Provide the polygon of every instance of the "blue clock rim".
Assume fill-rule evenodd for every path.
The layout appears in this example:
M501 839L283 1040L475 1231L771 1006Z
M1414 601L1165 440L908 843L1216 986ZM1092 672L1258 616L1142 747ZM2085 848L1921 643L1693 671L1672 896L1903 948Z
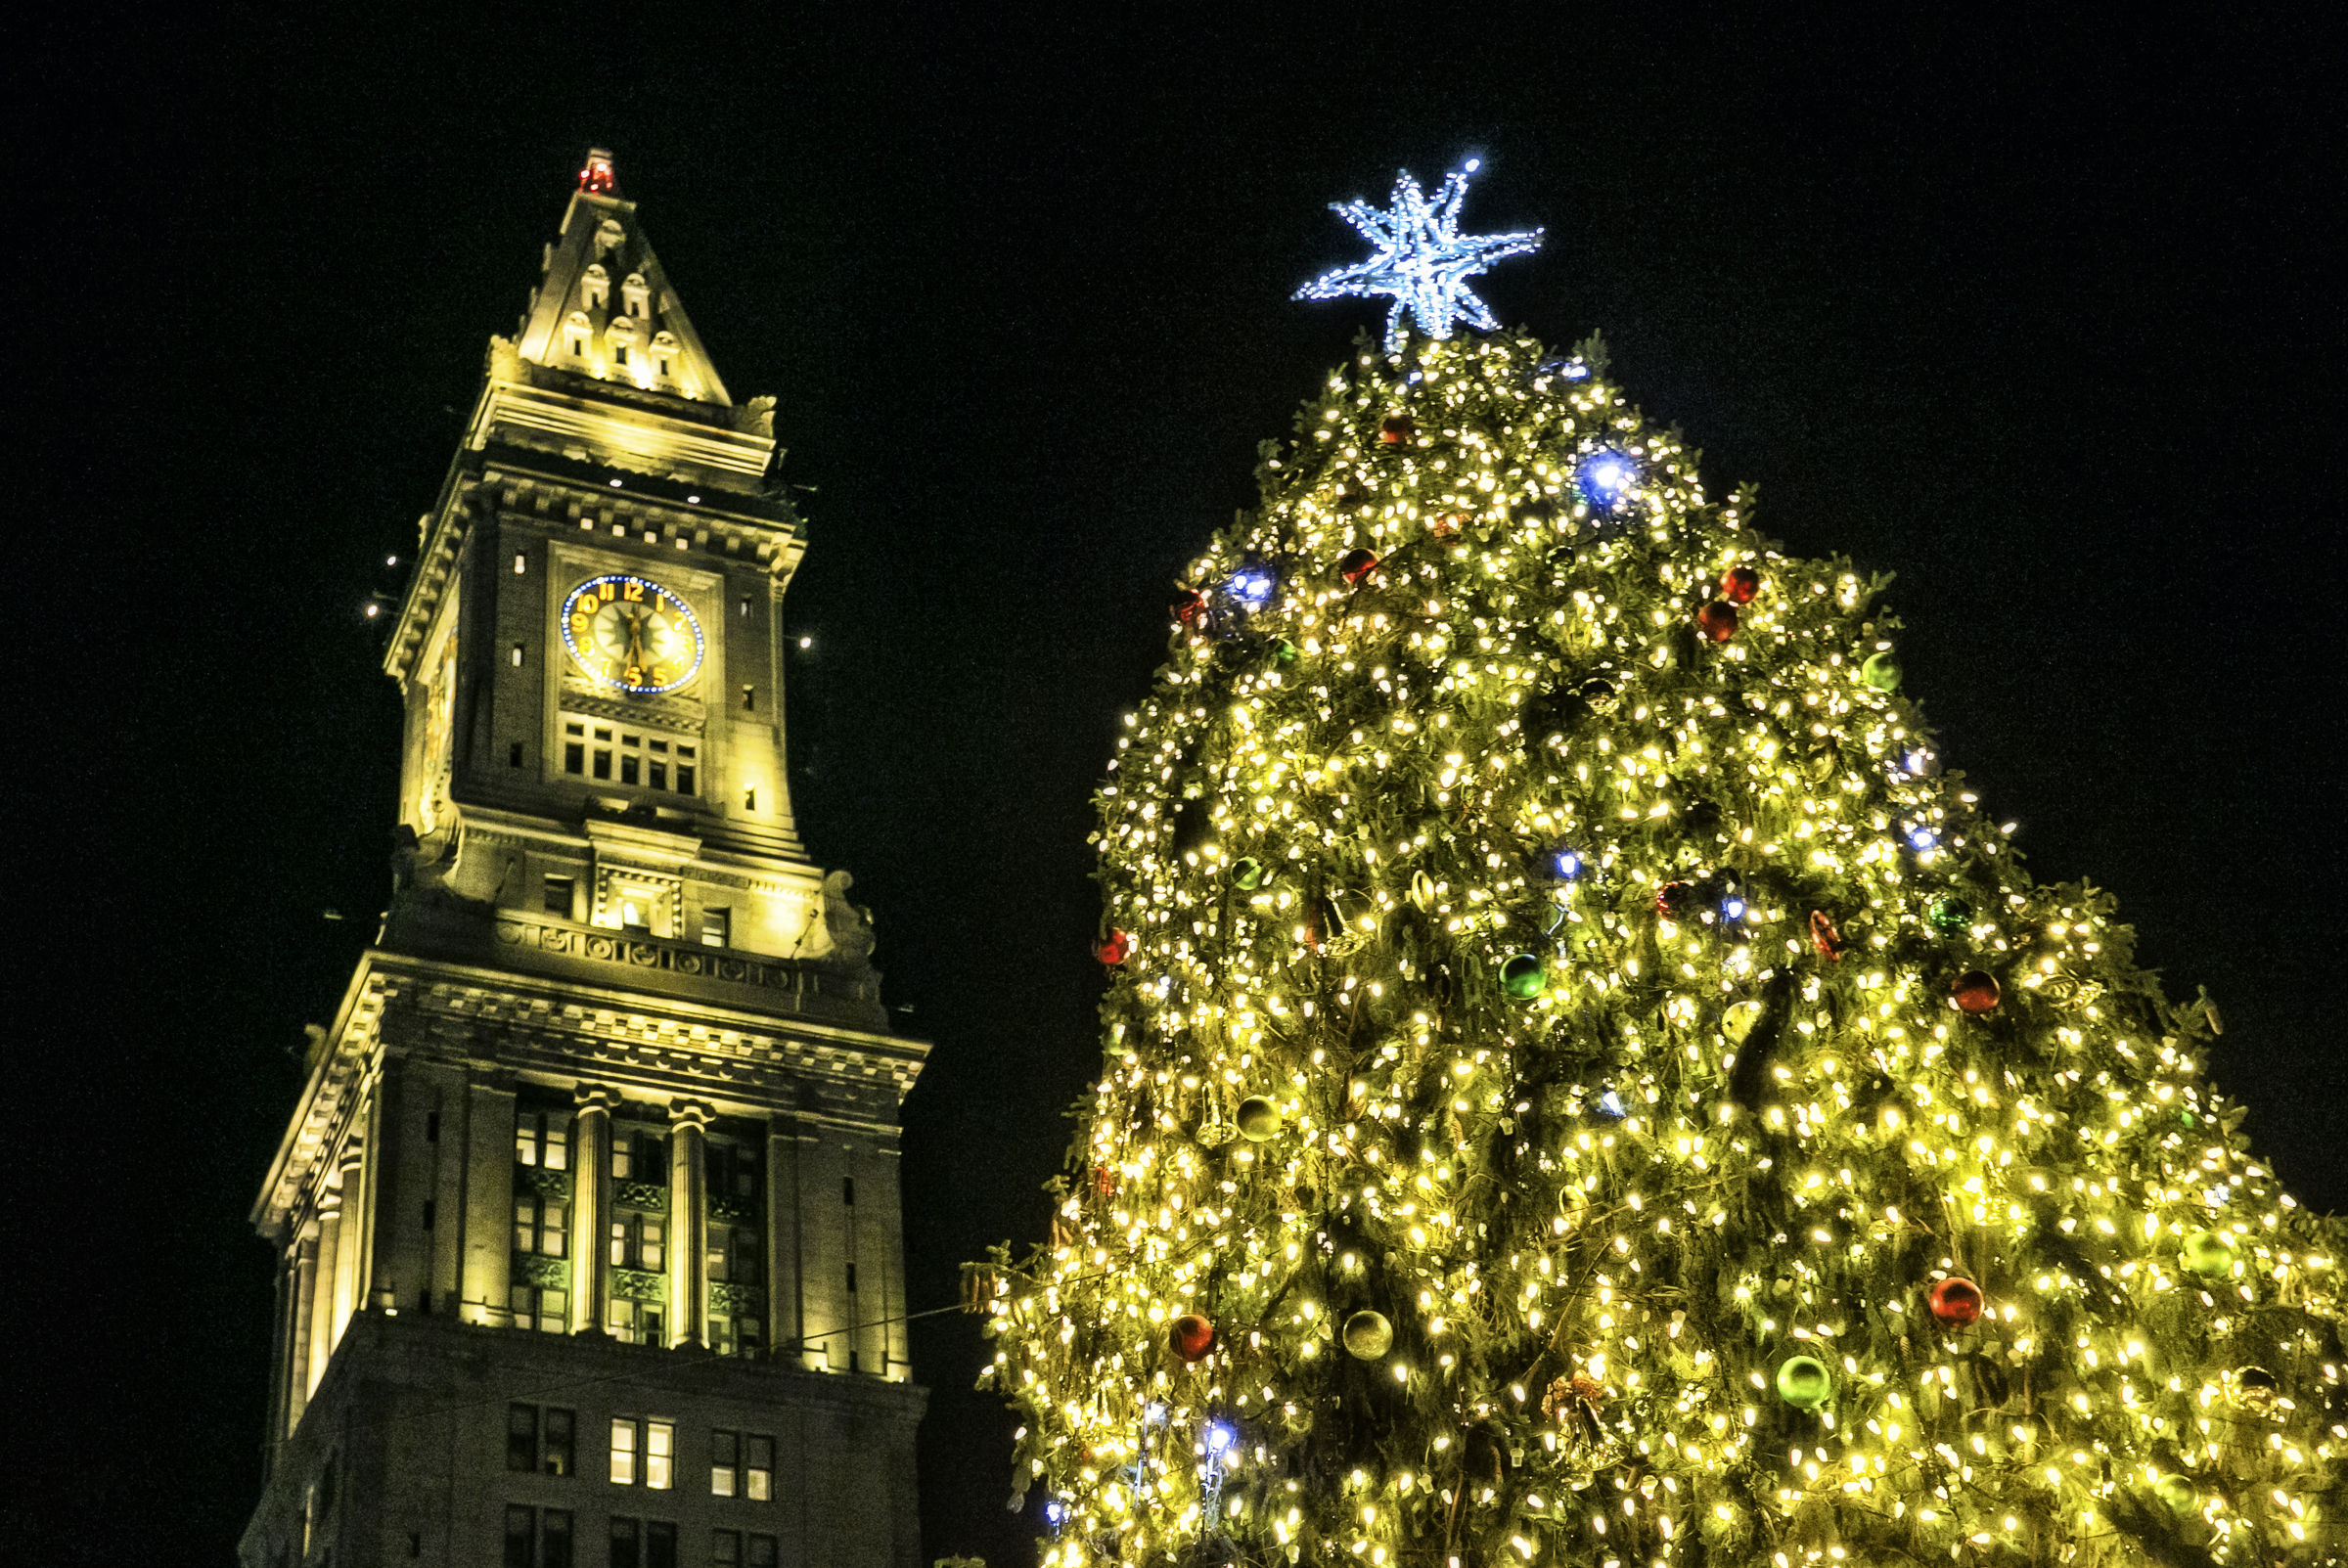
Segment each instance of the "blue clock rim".
M670 694L691 683L698 675L705 660L706 640L697 615L683 596L654 580L631 573L600 573L575 585L563 602L559 616L559 631L567 651L583 671L589 669L569 631L570 610L580 597L604 582L636 583L674 602L683 611L694 634L695 657L693 665L674 682L656 686L632 685L618 680L603 680L599 683L630 694L647 695Z

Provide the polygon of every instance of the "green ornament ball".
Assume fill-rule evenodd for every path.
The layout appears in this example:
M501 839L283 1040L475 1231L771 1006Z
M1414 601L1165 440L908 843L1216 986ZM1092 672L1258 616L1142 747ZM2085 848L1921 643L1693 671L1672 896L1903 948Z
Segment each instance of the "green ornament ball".
M1252 857L1244 857L1236 862L1233 868L1231 878L1233 885L1242 890L1254 890L1265 880L1265 871L1261 862Z
M1795 1356L1783 1363L1777 1374L1777 1389L1782 1399L1794 1408L1806 1411L1815 1411L1826 1402L1832 1390L1832 1379L1827 1366L1817 1359L1806 1356Z
M1901 682L1903 670L1895 654L1889 650L1880 650L1867 657L1860 670L1864 683L1876 690L1887 693L1897 690Z
M1251 1096L1242 1101L1237 1111L1237 1124L1242 1137L1253 1142L1267 1142L1280 1134L1283 1124L1283 1117L1277 1105L1266 1097Z
M2154 1486L2155 1495L2175 1513L2183 1515L2196 1511L2200 1501L2198 1489L2190 1478L2179 1474L2169 1474L2161 1478Z
M1394 1332L1391 1322L1382 1314L1370 1310L1361 1310L1346 1318L1341 1332L1342 1343L1349 1354L1360 1360L1374 1361L1384 1357L1392 1348Z
M2181 1263L2186 1270L2198 1275L2216 1277L2230 1273L2235 1260L2235 1247L2231 1240L2219 1232L2205 1230L2193 1232L2186 1238L2181 1255Z
M1933 900L1926 909L1925 923L1935 932L1945 935L1959 934L1969 926L1973 914L1971 906L1964 900L1951 896L1943 896Z
M1519 1000L1530 1000L1540 995L1546 984L1546 969L1540 958L1526 952L1511 957L1501 967L1502 986L1510 996Z
M1273 651L1275 662L1284 665L1294 662L1298 655L1298 650L1292 643L1282 638L1273 645Z

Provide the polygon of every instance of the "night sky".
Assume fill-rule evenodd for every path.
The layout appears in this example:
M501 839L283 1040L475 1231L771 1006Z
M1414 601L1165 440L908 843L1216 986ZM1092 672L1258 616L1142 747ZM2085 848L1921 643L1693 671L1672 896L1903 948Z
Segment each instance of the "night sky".
M1896 34L1752 13L1558 4L1468 20L1437 8L1322 7L1310 27L1207 11L1115 27L991 7L822 11L694 36L673 13L533 8L528 25L423 29L370 9L367 34L222 11L172 23L57 22L15 60L34 112L15 188L18 426L16 647L23 950L8 1046L13 1441L1 1546L22 1561L224 1560L257 1493L273 1261L245 1219L296 1093L302 1023L327 1020L387 897L398 709L363 602L394 591L478 387L485 337L513 330L586 147L601 144L736 398L771 391L813 542L786 613L814 643L786 697L803 838L876 909L887 996L934 1053L904 1113L912 1305L954 1303L958 1261L1044 1230L1043 1195L1097 1058L1089 794L1165 646L1165 603L1183 565L1251 494L1254 458L1379 307L1289 302L1294 287L1363 250L1327 204L1485 158L1465 215L1472 231L1546 225L1547 249L1485 280L1496 314L1560 345L1603 328L1617 377L1651 415L1685 426L1714 494L1757 480L1766 533L1897 577L1907 687L2039 876L2110 887L2175 999L2206 984L2228 1021L2214 1073L2303 1202L2348 1209L2341 1034L2341 314L2339 55L2316 12L1961 24L1954 12ZM1031 1562L1008 1497L1008 1419L975 1393L975 1319L922 1320L924 1552Z

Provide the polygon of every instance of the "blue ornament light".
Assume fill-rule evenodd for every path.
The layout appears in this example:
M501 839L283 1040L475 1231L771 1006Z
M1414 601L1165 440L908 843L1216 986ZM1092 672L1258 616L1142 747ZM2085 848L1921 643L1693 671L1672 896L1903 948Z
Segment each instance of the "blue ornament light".
M1937 846L1937 834L1928 828L1918 827L1909 830L1907 837L1913 848L1920 852L1930 850Z
M1738 895L1732 894L1723 899L1720 908L1720 913L1725 920L1734 921L1741 919L1746 912L1745 902Z
M1578 851L1567 847L1560 847L1555 851L1552 860L1552 870L1555 876L1560 881L1574 881L1580 877L1584 869L1584 862Z
M1226 1423L1214 1422L1206 1427L1204 1436L1206 1450L1210 1456L1220 1456L1227 1452L1236 1441L1236 1431Z
M1602 509L1612 509L1635 485L1640 474L1637 465L1623 454L1603 449L1584 458L1576 470L1576 485L1588 501Z
M1258 566L1243 566L1237 571L1224 583L1224 591L1237 605L1248 612L1258 611L1269 604L1278 582L1269 568Z
M1399 172L1388 208L1381 211L1361 201L1331 204L1376 247L1369 260L1329 272L1296 291L1296 299L1391 296L1384 342L1388 353L1399 352L1407 338L1402 321L1406 313L1432 338L1448 339L1458 319L1488 331L1500 325L1466 281L1487 270L1493 261L1538 249L1544 237L1541 230L1483 236L1462 236L1456 222L1476 159L1470 162L1449 175L1431 200L1407 170Z
M1627 1117L1627 1109L1615 1089L1609 1086L1598 1098L1594 1107L1598 1114L1609 1120L1621 1120Z

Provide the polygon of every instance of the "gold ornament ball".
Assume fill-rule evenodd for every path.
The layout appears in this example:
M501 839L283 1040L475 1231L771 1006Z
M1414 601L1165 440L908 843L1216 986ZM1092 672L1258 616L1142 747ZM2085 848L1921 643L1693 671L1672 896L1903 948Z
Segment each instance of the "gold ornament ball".
M1262 1096L1251 1096L1242 1101L1237 1111L1237 1124L1242 1135L1251 1142L1264 1142L1276 1137L1282 1129L1283 1119L1280 1111L1273 1101Z
M2181 1515L2196 1511L2199 1503L2199 1494L2193 1482L2184 1475L2170 1474L2162 1477L2155 1485L2154 1490L2159 1499L2174 1512Z
M1363 1310L1353 1314L1345 1321L1341 1335L1344 1346L1349 1354L1364 1361L1375 1361L1386 1355L1392 1347L1394 1336L1392 1324L1383 1315L1372 1310Z

